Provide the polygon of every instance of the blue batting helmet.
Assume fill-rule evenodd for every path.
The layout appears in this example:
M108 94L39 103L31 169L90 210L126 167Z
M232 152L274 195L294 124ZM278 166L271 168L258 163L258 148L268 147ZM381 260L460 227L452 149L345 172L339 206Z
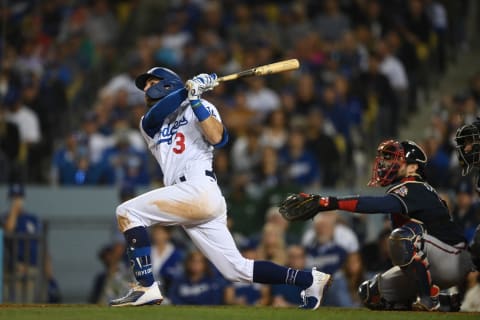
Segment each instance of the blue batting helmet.
M184 87L184 85L180 77L174 72L167 68L161 67L155 67L140 75L135 79L135 83L138 88L143 91L145 87L147 80L151 77L161 80L156 84L151 87L146 91L146 95L150 98L156 100L161 99L171 93L175 91Z

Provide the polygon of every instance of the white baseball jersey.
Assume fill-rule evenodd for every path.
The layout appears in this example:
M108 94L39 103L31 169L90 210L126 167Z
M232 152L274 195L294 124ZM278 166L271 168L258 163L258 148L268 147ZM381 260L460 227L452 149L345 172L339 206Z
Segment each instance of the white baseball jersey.
M148 147L159 164L164 175L164 184L168 186L179 182L180 177L192 177L198 175L205 175L205 170L212 170L213 151L213 147L203 136L198 120L189 104L188 99L182 102L181 106L166 118L160 130L155 134L153 138L147 135L140 124L140 129L144 138L147 141ZM214 105L202 99L202 103L217 120L221 121L220 115Z

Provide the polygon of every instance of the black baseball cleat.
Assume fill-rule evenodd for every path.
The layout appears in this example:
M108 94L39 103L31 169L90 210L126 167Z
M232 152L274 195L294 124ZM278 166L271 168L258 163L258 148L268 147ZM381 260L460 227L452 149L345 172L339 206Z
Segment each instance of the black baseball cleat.
M439 311L440 305L439 296L440 290L438 286L434 285L431 288L431 295L429 296L418 297L416 301L412 304L412 310L417 311Z
M148 305L159 304L163 301L163 297L160 290L158 282L154 282L150 287L144 287L140 285L137 285L131 289L129 291L125 296L117 299L111 300L110 306L114 307L135 306Z

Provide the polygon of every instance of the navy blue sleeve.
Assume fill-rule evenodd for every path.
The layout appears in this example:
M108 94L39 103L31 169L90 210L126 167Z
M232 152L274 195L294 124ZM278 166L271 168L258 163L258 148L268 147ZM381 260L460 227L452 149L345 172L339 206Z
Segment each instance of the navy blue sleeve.
M222 147L226 145L229 139L229 135L227 130L225 126L223 127L222 140L220 142L212 146L217 149Z
M386 194L388 195L375 197L371 196L365 196L342 198L338 198L338 205L339 209L349 211L363 213L406 213L406 209L402 204L401 200L391 194Z
M141 124L143 129L148 136L153 137L160 127L167 116L177 109L186 98L187 97L187 93L186 89L182 88L172 93L160 100L154 105L150 108L143 118Z

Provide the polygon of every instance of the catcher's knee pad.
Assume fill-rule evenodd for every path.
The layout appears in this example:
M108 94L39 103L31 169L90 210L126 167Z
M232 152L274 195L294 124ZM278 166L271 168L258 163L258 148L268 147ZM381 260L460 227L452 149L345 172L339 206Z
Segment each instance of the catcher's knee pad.
M359 295L361 299L364 306L372 310L411 310L411 303L393 302L388 301L384 298L383 298L379 289L380 274L376 274L373 279L365 281L360 285L358 289Z
M394 266L404 267L410 264L413 260L415 255L421 248L422 243L421 241L424 230L422 224L414 222L409 222L402 226L392 231L389 238L390 257Z

